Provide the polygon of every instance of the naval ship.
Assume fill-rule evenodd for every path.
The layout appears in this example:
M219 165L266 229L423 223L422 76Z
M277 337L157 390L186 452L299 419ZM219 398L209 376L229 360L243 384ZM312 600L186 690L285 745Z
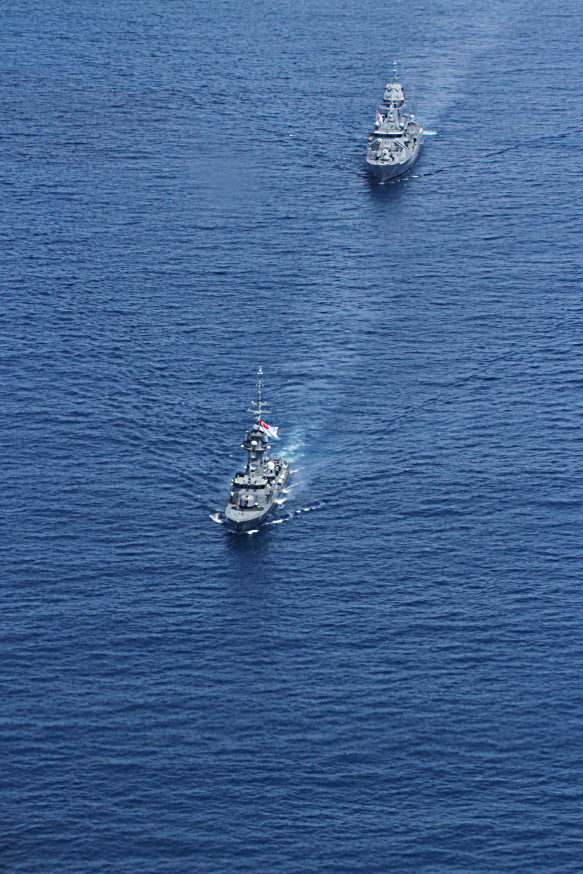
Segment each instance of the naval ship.
M406 172L413 164L418 156L422 141L423 130L414 115L403 112L405 97L401 84L397 80L396 62L393 66L393 80L386 85L381 106L377 109L374 130L369 133L367 152L367 167L382 183Z
M262 382L263 372L261 366L258 371L257 398L248 411L255 417L256 424L246 432L242 447L248 455L245 471L237 473L232 481L229 501L225 509L225 515L228 526L238 532L247 532L256 528L278 507L277 500L289 477L290 471L289 461L266 454L270 450L269 437L277 437L277 428L268 425L264 418L267 413L262 397Z

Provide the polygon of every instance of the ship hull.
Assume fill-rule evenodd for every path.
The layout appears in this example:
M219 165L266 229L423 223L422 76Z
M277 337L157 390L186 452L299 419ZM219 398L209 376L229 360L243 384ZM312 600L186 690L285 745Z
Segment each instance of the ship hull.
M263 522L265 522L278 506L274 500L267 508L260 513L245 513L232 509L228 504L225 510L225 515L227 526L233 531L240 533L256 530Z
M416 161L420 151L421 143L419 142L415 149L407 159L403 163L393 162L373 161L367 160L367 169L382 183L402 175L410 169Z
M289 467L285 468L285 477L277 489L273 494L272 498L265 508L258 510L245 510L227 503L225 510L225 518L227 526L232 530L239 533L243 533L255 530L271 516L275 512L279 505L277 501L289 478Z

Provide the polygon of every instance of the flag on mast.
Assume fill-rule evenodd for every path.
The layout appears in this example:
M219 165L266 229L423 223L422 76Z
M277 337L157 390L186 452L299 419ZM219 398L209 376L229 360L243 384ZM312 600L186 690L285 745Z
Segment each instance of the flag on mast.
M267 423L262 420L259 420L259 426L268 436L273 438L278 439L278 427L268 425Z

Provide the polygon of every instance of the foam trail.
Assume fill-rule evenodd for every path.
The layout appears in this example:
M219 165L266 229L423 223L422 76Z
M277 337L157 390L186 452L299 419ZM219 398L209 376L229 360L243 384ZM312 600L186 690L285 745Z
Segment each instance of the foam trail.
M295 510L295 514L298 514L310 512L319 509L323 506L323 502L319 503L319 504Z
M298 482L292 484L286 488L282 490L283 495L284 494L288 494L290 490L302 484L302 482Z
M219 513L218 512L214 514L210 514L210 517L215 523L223 525L223 521L220 517Z
M291 433L285 447L285 454L291 456L292 460L295 460L298 454L302 455L302 451L305 445L304 431L299 428L295 428Z
M446 116L465 90L469 71L475 69L476 56L483 55L499 41L502 34L512 28L512 19L515 14L511 4L499 4L494 7L490 4L484 13L473 16L468 29L468 39L463 43L450 44L447 51L442 53L442 62L433 67L430 80L425 91L425 105L431 107L432 114L429 118L428 123L439 125L440 121Z

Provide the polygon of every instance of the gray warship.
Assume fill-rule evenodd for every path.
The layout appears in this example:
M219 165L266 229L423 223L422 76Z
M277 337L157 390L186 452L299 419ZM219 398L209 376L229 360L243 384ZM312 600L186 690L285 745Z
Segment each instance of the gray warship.
M393 80L386 85L381 106L377 109L374 130L369 133L366 159L368 168L382 183L402 174L411 168L418 156L422 142L423 129L414 115L403 112L405 97L401 84L397 80L396 62L393 66Z
M248 455L245 471L237 473L232 481L229 500L225 509L226 521L230 528L238 532L247 532L255 529L271 515L278 506L277 499L288 480L290 473L289 462L273 455L265 456L270 449L269 436L277 437L277 428L269 426L263 419L268 412L262 399L262 382L263 372L261 366L258 371L257 398L248 411L254 415L256 424L246 432L242 447Z

